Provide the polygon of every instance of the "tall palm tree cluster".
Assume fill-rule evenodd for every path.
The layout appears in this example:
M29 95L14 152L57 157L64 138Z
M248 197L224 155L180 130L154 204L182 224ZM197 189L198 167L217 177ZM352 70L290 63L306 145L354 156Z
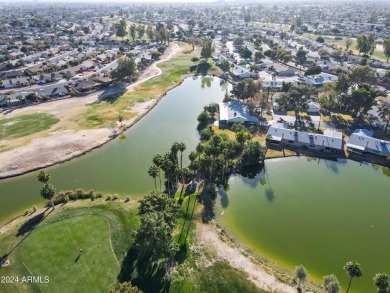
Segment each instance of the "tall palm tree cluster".
M181 142L174 142L171 147L169 152L163 155L158 154L153 157L153 165L149 168L148 173L154 180L156 192L157 190L157 176L159 180L159 188L160 194L163 190L161 177L161 173L163 172L167 183L164 183L164 190L167 190L169 196L171 196L171 192L177 185L180 179L183 184L188 177L190 172L188 168L183 168L183 153L186 149L185 143ZM180 160L179 157L179 151L180 153Z
M188 157L190 162L188 167L183 167L183 153L186 149L186 145L183 143L174 142L169 152L163 155L159 154L155 155L153 159L153 165L149 168L148 173L154 180L156 192L159 186L160 193L166 190L170 197L172 192L180 181L183 185L188 180L203 179L206 185L226 184L228 178L232 171L237 170L244 166L258 164L262 162L264 157L264 151L258 142L252 141L249 133L242 131L237 133L236 140L229 140L228 136L224 134L211 134L208 140L201 142L197 145L196 150L191 152ZM166 181L162 184L162 172Z
M343 268L349 278L348 286L346 292L347 293L349 292L353 278L358 278L363 276L361 265L355 261L348 261ZM373 278L373 282L376 287L378 293L390 293L390 277L385 273L377 273ZM331 293L338 293L342 290L339 282L337 278L334 274L323 276L323 287L326 292ZM295 267L294 278L298 285L298 292L302 292L301 286L307 278L308 273L306 269L302 265Z

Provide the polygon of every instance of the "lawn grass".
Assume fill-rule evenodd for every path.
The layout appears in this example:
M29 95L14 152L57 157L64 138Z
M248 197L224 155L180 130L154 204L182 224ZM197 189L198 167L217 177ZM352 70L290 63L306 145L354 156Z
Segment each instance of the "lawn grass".
M324 36L325 43L331 45L335 45L340 49L344 51L345 51L346 47L345 46L345 42L346 38L342 38L341 40L336 40L334 37ZM378 48L378 45L372 54L372 58L377 59L381 61L385 61L388 59L387 58L384 53L382 48ZM359 52L356 48L356 43L357 45L356 39L352 39L352 44L348 50L354 52L352 53L358 56ZM305 36L311 39L316 40L318 36L319 35L309 34L305 34Z
M13 229L0 236L0 256L10 252L12 247L16 247L9 256L11 265L0 270L0 276L19 275L49 276L50 282L46 284L0 284L0 292L107 292L116 282L124 255L131 243L132 232L137 229L139 222L135 205L122 202L106 202L99 200L94 202L70 203L58 208L37 225L31 225L31 219L21 223ZM80 248L84 251L77 260Z
M128 40L132 41L129 31L131 25L134 24L137 26L141 23L130 22L132 21L126 21L127 25L126 30L127 31L126 36L123 37L123 40ZM145 26L145 32L143 36L140 40L142 41L145 40L146 42L150 42L150 40L147 35L146 32L147 25L143 25ZM111 39L119 41L123 41L121 37L117 37L115 33L111 36ZM117 20L113 21L114 24L119 23L120 19L115 19ZM135 40L139 39L137 31L136 32L136 36Z
M162 74L140 84L136 86L134 90L125 92L121 97L114 101L102 101L96 104L89 106L87 110L76 119L77 124L82 128L88 129L93 128L98 128L110 126L115 126L118 116L121 115L124 120L133 118L136 114L130 111L135 102L142 102L160 97L169 89L177 85L181 82L183 76L190 73L190 69L194 64L190 59L195 56L199 57L200 53L200 49L196 48L193 52L190 44L178 43L181 51L169 61L158 64L158 67L162 69ZM207 73L211 74L219 70L214 66L210 66Z
M263 293L267 292L259 289L250 281L245 273L231 267L226 261L218 260L214 253L207 247L203 246L196 241L196 225L200 225L202 208L198 201L196 193L186 194L185 190L179 189L175 196L176 200L180 205L180 216L177 223L177 228L175 232L175 236L180 245L181 252L177 258L177 265L169 292L174 293L183 293L234 292Z
M35 113L37 114L22 115L17 117L9 118L4 119L0 120L0 139L8 139L21 137L42 131L46 130L48 129L59 121L55 116L49 114L41 113Z
M225 261L215 261L212 265L199 267L195 270L185 279L178 281L174 281L171 286L170 291L172 293L205 293L230 292L263 293L267 292L257 288L254 284L247 280L247 276L245 273L233 268Z
M117 274L119 269L119 265L112 250L110 240L110 229L109 222L104 218L98 215L85 215L64 220L39 228L29 237L25 241L20 248L20 259L26 266L33 276L50 276L50 282L46 284L40 284L39 286L42 292L77 292L78 290L100 292L107 292L115 283ZM64 275L70 282L64 286ZM83 249L81 255L78 249Z

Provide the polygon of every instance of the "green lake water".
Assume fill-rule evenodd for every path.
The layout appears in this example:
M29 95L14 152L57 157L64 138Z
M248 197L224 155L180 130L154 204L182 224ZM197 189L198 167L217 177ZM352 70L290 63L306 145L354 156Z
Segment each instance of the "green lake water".
M374 168L371 164L361 164L347 160L336 162L302 157L267 160L265 170L252 179L245 178L237 174L230 178L228 192L220 191L216 210L218 220L229 233L250 249L292 270L297 265L303 264L318 283L322 281L322 276L334 273L342 284L343 291L347 289L348 279L342 268L347 261L355 260L361 264L363 269L363 278L353 279L351 292L377 292L371 280L376 272L390 272L390 169L379 167ZM266 178L267 184L260 184L260 178Z
M182 158L187 159L188 153L194 149L199 141L196 118L205 106L212 102L222 102L226 90L220 83L220 79L209 77L188 78L179 86L169 91L155 107L135 125L125 132L127 138L122 140L117 139L83 156L47 169L52 175L52 184L56 187L57 191L80 188L89 189L105 193L116 194L138 198L151 191L154 187L154 180L148 176L147 171L152 162L152 158L157 152L162 154L168 151L175 140L186 142L187 148ZM40 185L36 178L38 171L10 179L0 180L0 224L3 224L12 217L35 205L39 207L44 204L39 195Z
M290 269L302 263L316 281L320 282L323 275L335 273L346 289L347 278L342 268L346 261L355 260L362 264L364 277L353 281L351 292L376 292L371 280L375 272L390 271L390 175L388 169L374 167L346 160L338 162L301 158L267 160L265 172L261 172L255 179L244 178L237 174L229 179L230 188L217 202L217 216L222 225L238 240L259 254L267 257ZM154 188L154 180L146 174L155 153L166 153L175 140L185 142L187 146L184 158L194 149L199 140L196 118L204 106L212 102L221 102L225 91L218 78L199 78L187 78L183 84L168 92L155 108L125 133L127 138L123 140L117 139L86 155L47 169L52 175L52 182L58 191L77 188L92 189L101 192L139 198ZM44 206L39 196L40 185L36 179L37 171L32 173L0 181L0 225L27 208ZM259 177L266 177L268 183L263 186L259 182Z

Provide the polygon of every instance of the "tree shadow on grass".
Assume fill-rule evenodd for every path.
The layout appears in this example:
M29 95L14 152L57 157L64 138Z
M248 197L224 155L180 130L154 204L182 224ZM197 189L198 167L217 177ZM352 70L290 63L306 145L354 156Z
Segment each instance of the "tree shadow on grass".
M0 257L0 264L1 264L6 261L10 254L28 237L44 219L49 216L49 215L53 210L54 209L49 210L51 211L45 215L46 211L50 208L47 208L46 210L30 219L24 223L22 225L19 229L16 235L17 237L25 235L27 232L27 235L21 240L7 253Z
M17 237L22 236L31 231L35 229L39 223L43 221L43 220L47 215L45 217L45 212L43 212L41 213L36 215L25 222L24 222L18 230L16 234Z
M194 65L190 67L190 72L196 72L196 74L203 75L207 75L209 70L211 67L212 66L208 63L204 62L197 65Z
M151 260L148 258L140 257L134 248L130 247L125 258L124 259L121 266L121 270L118 276L118 282L130 282L146 293L163 292L169 292L169 285L165 280L165 269L163 265L159 264L155 264L151 265Z

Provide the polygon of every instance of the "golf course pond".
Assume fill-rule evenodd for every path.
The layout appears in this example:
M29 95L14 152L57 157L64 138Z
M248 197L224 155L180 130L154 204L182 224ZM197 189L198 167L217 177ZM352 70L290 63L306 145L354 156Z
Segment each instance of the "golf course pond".
M272 159L266 161L265 169L253 178L246 178L239 175L231 176L227 190L219 190L217 205L217 219L227 232L252 251L273 261L284 267L291 268L302 263L317 282L322 283L322 277L333 273L337 276L344 290L347 288L349 279L342 268L347 261L355 260L361 264L363 271L363 277L353 280L350 292L375 292L376 288L371 280L376 272L390 272L390 218L390 169L347 160L331 161L306 157L295 158Z
M153 109L138 122L125 132L126 139L116 139L98 149L78 158L46 169L52 176L51 182L57 190L74 190L78 188L90 189L107 194L116 194L133 198L140 198L154 188L154 181L147 172L152 163L153 156L158 153L164 154L168 151L175 140L186 144L187 149L183 157L183 163L187 163L187 158L190 151L194 150L199 141L199 137L197 129L197 117L204 107L212 102L222 102L225 92L226 83L222 84L220 78L206 77L192 77L184 80L181 85L169 91ZM36 178L38 171L0 181L0 226L13 217L22 214L25 209L31 209L33 205L41 207L44 203L39 194L40 184Z
M322 276L333 273L337 275L343 287L347 287L347 277L342 268L348 260L355 260L363 266L363 277L353 280L350 292L376 292L372 282L373 275L378 272L390 272L390 223L389 219L390 195L390 173L389 169L347 160L331 161L303 157L266 160L265 170L250 178L239 175L230 176L228 191L220 190L216 208L218 221L233 237L253 251L290 269L301 263L307 268L311 277L321 283ZM187 147L183 157L187 158L199 141L196 118L205 106L212 102L222 102L227 84L222 84L220 79L209 77L192 77L184 80L182 84L168 92L154 108L136 124L125 132L126 139L118 138L102 147L83 156L47 169L52 176L52 183L58 191L81 188L90 189L107 194L140 198L154 188L154 181L147 173L154 154L167 152L174 141L184 142ZM0 225L33 206L42 207L44 203L39 196L40 183L36 179L37 171L28 174L0 181Z

